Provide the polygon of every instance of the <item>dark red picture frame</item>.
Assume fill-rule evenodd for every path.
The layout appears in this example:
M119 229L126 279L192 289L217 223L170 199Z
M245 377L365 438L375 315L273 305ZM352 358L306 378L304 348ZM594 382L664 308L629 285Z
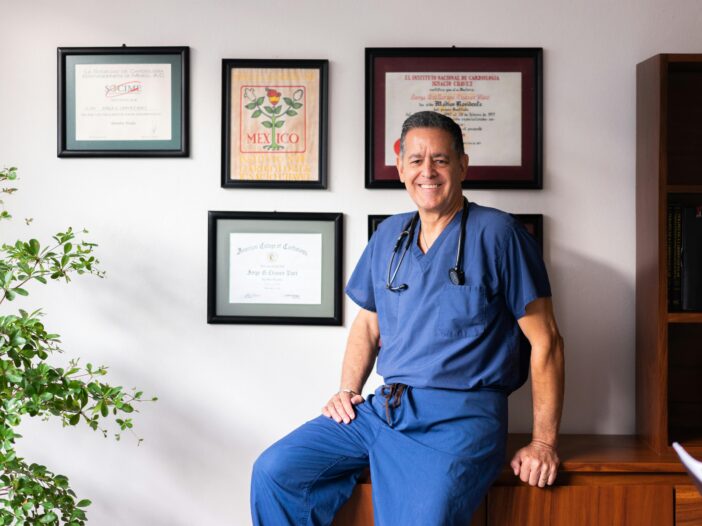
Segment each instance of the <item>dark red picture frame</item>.
M468 174L462 184L463 188L489 189L542 189L542 48L366 48L366 159L365 188L404 188L395 167L385 165L384 155L385 133L385 106L386 92L385 73L395 72L522 72L522 102L521 127L522 153L520 166L469 166Z

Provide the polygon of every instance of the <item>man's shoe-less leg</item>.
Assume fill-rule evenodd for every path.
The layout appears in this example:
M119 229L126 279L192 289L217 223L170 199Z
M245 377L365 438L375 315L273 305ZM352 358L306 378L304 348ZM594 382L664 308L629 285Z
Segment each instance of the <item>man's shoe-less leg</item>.
M338 510L349 498L363 469L368 466L368 449L378 433L380 421L366 410L363 403L356 406L356 418L348 424L340 424L329 418L321 416L308 422L274 444L260 455L254 464L251 487L251 509L254 526L329 526Z

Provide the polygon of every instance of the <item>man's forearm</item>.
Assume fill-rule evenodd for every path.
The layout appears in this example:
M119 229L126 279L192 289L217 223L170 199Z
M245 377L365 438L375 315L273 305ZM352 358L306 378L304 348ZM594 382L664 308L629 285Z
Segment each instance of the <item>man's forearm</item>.
M377 316L373 313L362 312L355 320L351 328L343 361L341 380L341 388L348 388L360 394L365 383L373 368L377 354L379 336L377 326Z
M532 346L531 357L532 394L534 423L531 443L516 452L510 464L516 476L533 486L545 487L554 483L560 461L556 449L563 402L564 384L564 345L555 320L551 299L546 297L536 299L526 306L526 314L517 321Z
M564 387L564 347L563 340L559 335L555 335L551 343L543 348L533 348L531 361L533 409L534 414L533 441L556 448L558 432L562 411Z

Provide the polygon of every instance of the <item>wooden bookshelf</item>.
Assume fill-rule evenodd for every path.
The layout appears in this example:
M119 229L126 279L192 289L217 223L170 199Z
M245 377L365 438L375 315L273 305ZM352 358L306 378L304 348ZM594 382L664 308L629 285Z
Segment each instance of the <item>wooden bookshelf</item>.
M668 315L668 323L691 323L702 324L702 313L698 312L669 312ZM701 351L702 353L702 342L700 342Z
M693 205L702 203L702 99L702 54L655 55L637 66L637 139L636 192L637 225L636 316L636 418L638 435L658 454L668 453L673 440L680 442L686 447L699 448L702 444L702 325L702 312L668 312L667 211L669 204Z
M666 188L667 193L672 194L680 193L683 194L702 194L702 185L667 185Z

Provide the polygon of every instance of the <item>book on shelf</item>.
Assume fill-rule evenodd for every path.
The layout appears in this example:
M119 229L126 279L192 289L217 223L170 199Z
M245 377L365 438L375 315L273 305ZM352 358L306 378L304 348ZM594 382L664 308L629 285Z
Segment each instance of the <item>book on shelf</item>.
M680 204L670 204L668 208L666 237L667 247L668 308L670 312L685 311L702 311L702 205L694 206L684 206Z
M682 240L681 269L681 305L683 311L702 311L702 205L691 207L684 207L682 213Z
M668 288L668 307L669 311L678 311L682 310L681 297L681 287L682 283L681 276L682 222L682 206L678 204L672 204L668 206L667 223L667 266Z

